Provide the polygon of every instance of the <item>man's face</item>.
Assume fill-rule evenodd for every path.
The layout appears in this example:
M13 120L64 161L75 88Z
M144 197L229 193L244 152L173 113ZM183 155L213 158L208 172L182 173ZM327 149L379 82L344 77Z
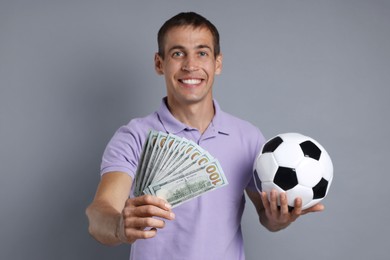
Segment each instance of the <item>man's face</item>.
M220 74L222 67L222 55L215 57L214 53L213 38L211 32L205 28L194 28L190 26L185 26L181 27L175 27L168 32L165 38L164 53L164 59L156 53L155 60L155 67L158 74L165 76L169 105L188 105L212 100L212 87L215 75Z

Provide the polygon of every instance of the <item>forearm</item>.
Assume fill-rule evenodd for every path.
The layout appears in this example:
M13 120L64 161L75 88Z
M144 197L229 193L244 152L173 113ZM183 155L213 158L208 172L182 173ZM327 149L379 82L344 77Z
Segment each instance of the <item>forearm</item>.
M104 205L103 203L98 203L94 202L87 208L86 212L89 222L89 233L98 241L103 244L113 246L122 243L118 237L118 232L120 223L121 213L116 210L112 207L108 205Z

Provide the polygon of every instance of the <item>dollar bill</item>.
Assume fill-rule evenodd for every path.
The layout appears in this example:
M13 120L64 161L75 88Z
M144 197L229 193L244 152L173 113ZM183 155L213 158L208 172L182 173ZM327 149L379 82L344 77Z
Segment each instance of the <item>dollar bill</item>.
M176 137L178 136L171 135L168 139L166 145L167 147L164 148L164 154L162 158L161 157L161 162L158 163L155 168L155 174L153 179L152 182L154 182L163 178L163 174L166 170L173 155L178 146L183 141L182 138Z
M160 178L155 181L157 181L166 177L171 176L171 177L177 174L180 174L182 170L187 168L188 167L193 164L197 157L204 153L204 150L191 141L192 142L189 142L187 146L176 159L174 163L172 163L168 169L161 173Z
M156 170L156 168L160 165L165 153L165 149L169 135L160 132L157 138L157 140L149 161L148 165L146 169L144 180L142 187L143 188L147 187L152 181L154 177Z
M149 133L147 140L143 146L143 150L141 154L140 161L139 161L136 173L135 186L134 192L136 196L139 196L143 194L141 194L142 188L141 190L141 185L144 178L145 169L149 161L151 152L152 152L155 143L157 139L158 133L158 132L151 130Z
M143 147L137 169L134 190L134 196L140 196L146 193L164 198L174 207L178 206L184 202L218 188L225 186L228 182L220 164L217 159L194 142L184 138L179 137L175 135L151 130Z
M150 185L147 189L147 193L166 199L173 207L177 206L188 200L196 197L217 188L220 188L228 184L228 183L224 174L222 168L217 160L215 160L204 164L198 168L184 175L179 174L172 178Z

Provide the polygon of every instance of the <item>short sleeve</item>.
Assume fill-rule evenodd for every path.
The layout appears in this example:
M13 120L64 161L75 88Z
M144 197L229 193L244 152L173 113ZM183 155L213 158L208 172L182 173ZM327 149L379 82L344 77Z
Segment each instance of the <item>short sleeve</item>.
M131 128L130 122L128 125L120 127L115 133L107 145L105 149L103 154L100 172L102 175L108 172L117 171L123 172L128 174L134 179L140 156L142 149L142 145L146 137L143 131L137 131Z

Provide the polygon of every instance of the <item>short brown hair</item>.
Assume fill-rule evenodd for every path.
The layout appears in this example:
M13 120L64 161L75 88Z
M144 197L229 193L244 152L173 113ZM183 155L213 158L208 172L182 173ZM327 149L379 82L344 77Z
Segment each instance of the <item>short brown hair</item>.
M195 28L204 28L208 29L211 33L213 37L214 52L214 56L217 57L220 53L219 33L216 27L208 20L202 16L194 12L183 12L174 16L165 22L158 32L158 38L157 36L158 44L158 53L163 59L165 54L164 51L164 45L165 37L168 31L174 27L185 26L192 26Z

